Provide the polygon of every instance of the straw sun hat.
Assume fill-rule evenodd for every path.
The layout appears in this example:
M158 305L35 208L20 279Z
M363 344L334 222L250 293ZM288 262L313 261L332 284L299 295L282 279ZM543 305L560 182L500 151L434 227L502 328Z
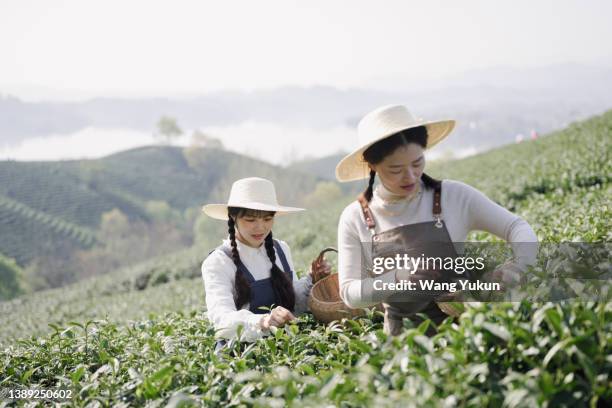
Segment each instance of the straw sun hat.
M455 125L455 120L425 121L412 115L404 105L387 105L374 110L363 117L358 126L358 139L360 147L343 158L336 167L336 178L343 183L369 177L369 167L363 156L364 151L375 143L401 131L425 125L428 135L427 149L431 148L445 138L453 129Z
M202 209L204 213L213 218L221 220L228 220L228 207L239 207L257 210L269 211L273 211L277 214L284 214L302 211L305 209L278 205L275 187L271 181L263 178L252 177L237 180L233 184L231 188L229 199L227 204L207 204Z

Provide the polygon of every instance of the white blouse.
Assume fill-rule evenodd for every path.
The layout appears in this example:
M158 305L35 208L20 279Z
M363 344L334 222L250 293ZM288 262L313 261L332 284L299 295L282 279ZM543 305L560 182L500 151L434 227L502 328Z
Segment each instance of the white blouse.
M203 261L201 269L204 282L207 312L208 317L217 331L216 337L228 339L236 336L239 325L243 327L241 340L252 342L269 333L261 329L259 322L264 315L252 313L249 309L248 303L237 311L234 301L236 267L232 259L220 250L215 250ZM256 281L270 277L271 264L264 245L254 248L236 241L241 260ZM302 313L308 309L307 301L312 284L310 276L299 279L295 271L289 247L285 242L279 240L287 261L293 272L293 284L296 298L295 313ZM277 266L282 270L284 269L277 253L276 260ZM231 248L229 239L225 239L221 245Z
M522 270L535 262L537 254L537 236L527 222L491 200L478 190L461 182L450 180L443 180L441 194L442 217L452 241L456 243L465 242L469 231L480 230L492 233L510 243L514 254L514 265ZM357 308L373 306L371 293L362 295L362 283L364 288L372 288L374 278L362 279L362 250L364 258L371 261L371 244L367 245L361 243L372 243L372 236L366 225L359 201L355 201L346 207L340 217L338 231L338 265L340 296L347 305ZM370 206L376 225L376 234L400 226L423 222L433 221L433 189L425 190L422 180L420 190L409 198L399 199L379 182L374 191ZM390 271L375 277L385 283L396 282L395 271ZM520 243L532 243L526 245Z

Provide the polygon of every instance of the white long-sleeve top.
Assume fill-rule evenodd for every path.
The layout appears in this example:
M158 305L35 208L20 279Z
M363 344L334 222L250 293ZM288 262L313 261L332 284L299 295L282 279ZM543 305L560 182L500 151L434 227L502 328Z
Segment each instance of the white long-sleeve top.
M269 332L261 329L259 322L264 315L252 313L249 309L248 303L237 311L234 301L236 267L232 259L220 250L215 250L203 261L201 269L204 282L207 313L209 319L217 331L215 337L228 339L234 337L237 333L238 328L241 324L243 328L241 337L243 341L252 342L265 335ZM249 247L236 240L241 261L253 276L255 280L265 279L270 277L271 262L263 245L258 248ZM310 276L298 279L294 267L289 246L283 241L279 241L293 274L293 284L296 298L295 313L300 314L308 309L307 301L312 284ZM277 253L275 264L282 270L284 269ZM231 248L229 239L225 239L221 245Z
M525 244L520 243L537 243L537 236L527 222L491 200L478 190L464 183L451 180L443 180L441 194L442 217L452 241L458 243L465 242L469 231L480 230L492 233L510 243L513 251L515 266L522 270L535 262L537 255L537 244ZM356 201L346 207L340 217L338 231L338 265L340 296L347 305L356 308L373 306L371 293L362 295L362 287L369 288L373 287L374 278L362 278L362 250L365 259L371 262L371 248L372 236L366 225L360 203ZM399 199L379 182L374 191L370 206L376 225L376 234L401 226L423 222L433 221L433 189L425 190L422 180L420 188L412 197ZM390 271L375 277L385 283L391 283L396 281L395 271Z

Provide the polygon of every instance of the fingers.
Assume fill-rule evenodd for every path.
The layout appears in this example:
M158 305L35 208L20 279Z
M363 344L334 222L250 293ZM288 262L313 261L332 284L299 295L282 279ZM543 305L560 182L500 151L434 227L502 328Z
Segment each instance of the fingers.
M277 306L268 314L263 317L260 321L260 325L263 329L268 330L271 326L278 327L282 327L288 322L295 319L295 316L287 309L281 306Z
M331 274L331 267L329 263L325 259L325 253L332 251L338 253L337 249L332 247L325 247L319 254L312 262L309 274L311 275L312 281L314 283L323 278Z
M263 330L267 330L270 328L271 324L271 315L269 314L265 314L260 320L260 326Z
M331 265L326 261L322 261L318 266L316 269L316 271L320 276L321 274L324 275L329 274L331 271Z
M274 309L279 311L277 311L277 312L279 316L287 321L295 319L295 317L290 311L285 308L281 306L279 306Z
M290 311L285 308L281 306L276 306L272 311L270 315L271 320L273 323L273 325L279 327L283 325L287 322L295 319L295 317Z
M316 260L312 262L310 272L311 278L313 283L314 283L327 276L331 273L331 266L326 260L317 258Z
M330 275L331 273L331 267L327 267L327 268L320 269L318 272L317 281L321 279Z
M284 323L284 321L278 317L271 315L269 321L270 319L270 326L279 327L283 325Z
M267 325L269 329L270 326L278 327L282 326L284 324L284 320L278 316L273 313L269 314L267 319L268 323Z

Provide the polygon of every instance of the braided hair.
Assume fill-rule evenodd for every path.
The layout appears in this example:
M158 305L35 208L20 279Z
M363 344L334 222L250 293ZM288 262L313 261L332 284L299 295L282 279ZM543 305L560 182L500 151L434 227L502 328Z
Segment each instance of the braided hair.
M245 304L249 302L251 293L250 292L250 286L245 276L240 271L239 265L241 263L235 236L235 222L231 215L228 218L228 230L232 252L232 260L236 266L235 283L234 302L237 310L240 310Z
M274 215L274 212L254 210L237 207L228 207L228 229L232 251L232 259L236 266L234 302L238 310L242 308L245 304L249 303L251 294L250 286L246 278L240 271L239 266L241 262L237 246L235 233L236 227L236 219L241 217L248 216L260 217ZM284 307L289 310L293 311L295 306L295 295L293 284L288 278L286 274L275 264L276 256L272 232L270 232L266 238L264 243L267 254L272 264L270 272L271 281L274 293L279 305Z
M279 302L280 305L289 310L293 311L295 306L295 294L293 284L289 279L285 272L282 271L276 264L276 255L274 247L273 235L271 231L265 239L265 248L272 265L270 272L271 274L271 281L276 298Z
M365 197L368 202L370 202L373 196L373 187L375 180L376 173L374 170L370 170L370 175L369 179L368 186L364 192L363 191L363 196Z
M375 143L363 152L363 159L370 164L377 164L381 162L388 156L392 154L398 147L407 145L411 143L415 143L426 149L427 145L428 135L425 125L401 131L385 138ZM375 180L376 172L370 169L370 176L367 189L362 194L365 199L370 202L373 196L373 187ZM434 188L438 185L439 181L423 173L420 178L423 181L425 188Z

